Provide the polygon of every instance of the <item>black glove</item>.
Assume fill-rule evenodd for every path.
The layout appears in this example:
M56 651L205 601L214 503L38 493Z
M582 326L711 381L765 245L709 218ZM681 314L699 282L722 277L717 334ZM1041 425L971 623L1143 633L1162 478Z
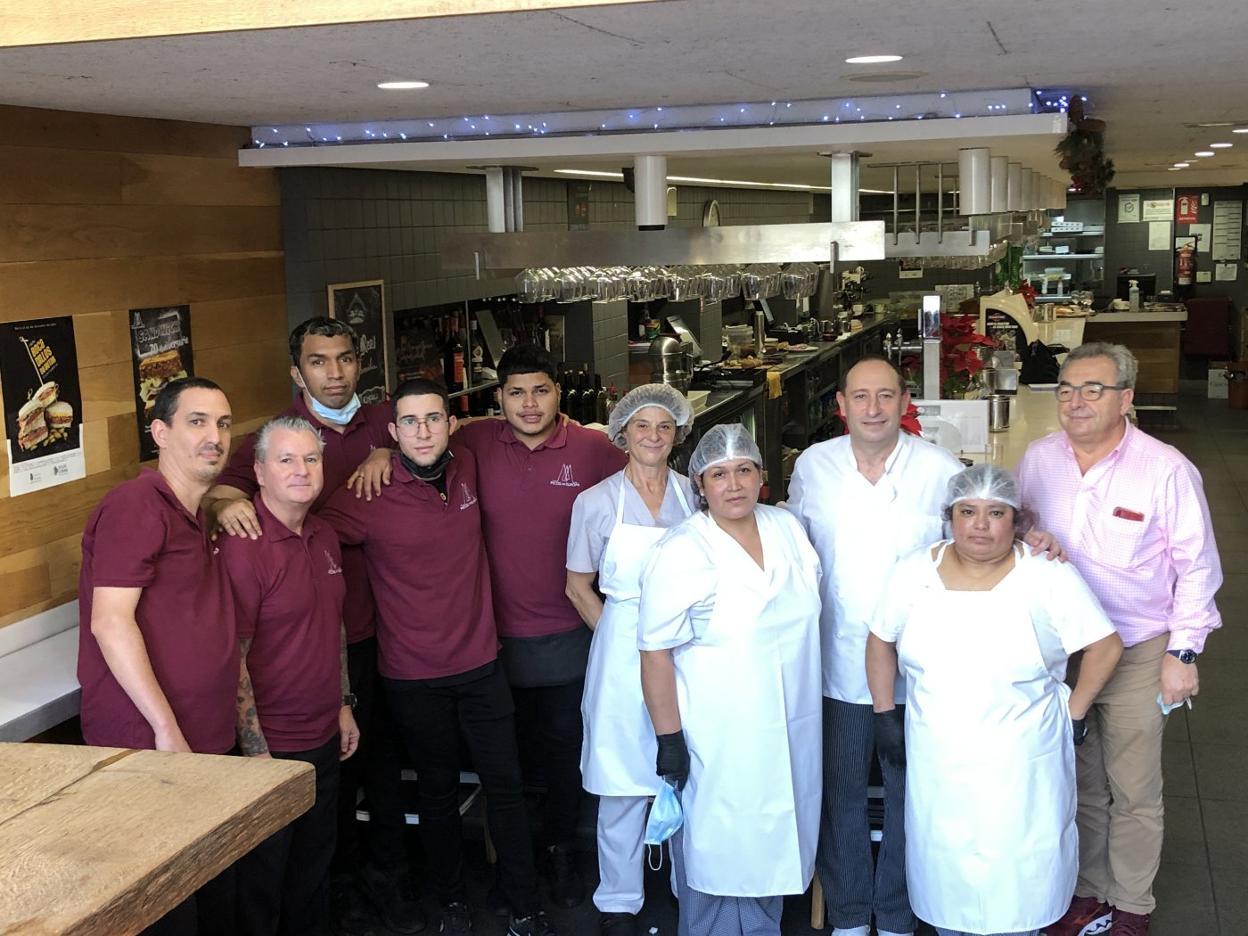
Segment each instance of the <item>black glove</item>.
M1086 715L1085 718L1075 719L1072 718L1072 724L1073 740L1074 746L1080 746L1085 740L1088 730L1086 723Z
M883 712L875 712L873 718L875 746L881 762L900 768L906 767L904 723L904 709L899 705L890 710Z
M668 734L656 735L657 744L656 773L677 790L681 789L688 778L690 767L690 756L682 731L678 731Z

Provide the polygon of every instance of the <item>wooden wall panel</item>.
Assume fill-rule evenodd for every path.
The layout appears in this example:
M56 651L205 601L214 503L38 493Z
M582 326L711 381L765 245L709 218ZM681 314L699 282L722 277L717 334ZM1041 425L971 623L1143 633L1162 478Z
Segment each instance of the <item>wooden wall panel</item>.
M9 497L5 451L0 445L0 628L75 598L83 525L104 493L139 472L128 310L189 303L197 372L220 382L232 400L239 437L288 404L285 290L277 176L273 171L241 169L236 151L248 138L244 129L0 106L0 322L64 315L74 316L83 404L86 479L20 497Z
M266 251L281 250L280 217L271 207L228 207L125 205L0 205L0 263L14 261L161 256Z

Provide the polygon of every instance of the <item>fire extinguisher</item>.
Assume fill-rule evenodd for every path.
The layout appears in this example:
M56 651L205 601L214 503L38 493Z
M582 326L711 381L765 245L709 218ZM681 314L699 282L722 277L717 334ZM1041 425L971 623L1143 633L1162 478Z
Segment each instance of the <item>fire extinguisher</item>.
M1189 287L1194 283L1196 263L1196 253L1192 246L1186 244L1176 250L1177 257L1176 266L1176 284L1181 287Z

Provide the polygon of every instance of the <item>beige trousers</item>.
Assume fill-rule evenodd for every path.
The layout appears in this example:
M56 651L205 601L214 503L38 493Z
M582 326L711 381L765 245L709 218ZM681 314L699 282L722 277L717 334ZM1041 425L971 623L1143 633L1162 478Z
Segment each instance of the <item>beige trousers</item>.
M1163 839L1162 750L1164 718L1156 701L1160 686L1160 670L1169 635L1162 635L1126 649L1111 679L1097 697L1088 714L1086 740L1076 751L1078 802L1077 821L1080 843L1080 871L1075 893L1079 896L1094 896L1130 913L1150 914L1156 905L1151 888L1159 866Z

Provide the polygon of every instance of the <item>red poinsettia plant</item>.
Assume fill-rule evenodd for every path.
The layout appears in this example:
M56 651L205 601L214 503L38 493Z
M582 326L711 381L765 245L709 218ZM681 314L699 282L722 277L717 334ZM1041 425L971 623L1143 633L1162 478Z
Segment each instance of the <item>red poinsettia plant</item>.
M981 348L996 348L995 340L975 331L973 316L945 316L941 323L941 381L942 397L948 399L963 396L973 385L984 365Z

